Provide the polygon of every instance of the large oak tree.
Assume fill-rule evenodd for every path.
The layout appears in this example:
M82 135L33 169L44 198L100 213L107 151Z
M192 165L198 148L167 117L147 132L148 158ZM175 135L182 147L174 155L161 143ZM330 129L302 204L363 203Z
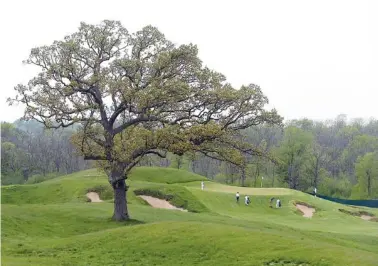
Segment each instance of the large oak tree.
M176 46L154 27L148 26L131 35L119 22L107 20L98 25L81 24L78 31L51 45L34 48L25 63L40 67L40 73L25 85L20 84L15 87L18 96L9 103L20 102L26 105L25 119L35 119L50 128L67 127L77 123L81 126L73 141L86 160L96 160L108 174L109 182L114 190L114 220L126 220L130 217L127 208L126 194L127 188L125 181L127 174L145 154L153 154L164 157L168 151L180 155L190 152L199 152L211 157L229 161L243 166L243 153L262 155L258 150L245 142L239 133L242 129L261 124L280 124L282 119L275 110L265 110L268 100L257 85L243 86L237 90L227 83L224 76L202 65L196 46L191 44Z

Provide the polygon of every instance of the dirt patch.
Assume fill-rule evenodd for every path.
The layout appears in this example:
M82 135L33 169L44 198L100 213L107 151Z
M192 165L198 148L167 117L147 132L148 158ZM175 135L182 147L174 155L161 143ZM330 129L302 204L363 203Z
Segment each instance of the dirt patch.
M369 221L373 221L377 222L378 220L378 218L374 216L374 214L364 211L354 211L356 212L346 210L344 209L339 209L339 211L344 213L347 214L354 216L360 217L361 219Z
M313 207L306 204L307 205L305 205L301 203L296 203L295 205L298 210L303 214L303 217L310 218L312 217L315 212L315 208L313 208Z
M185 211L185 212L188 210L174 206L168 202L168 201L153 197L144 195L139 195L139 197L146 201L149 205L155 208L167 209Z
M88 192L86 195L88 199L92 202L103 202L100 198L98 193L94 192Z

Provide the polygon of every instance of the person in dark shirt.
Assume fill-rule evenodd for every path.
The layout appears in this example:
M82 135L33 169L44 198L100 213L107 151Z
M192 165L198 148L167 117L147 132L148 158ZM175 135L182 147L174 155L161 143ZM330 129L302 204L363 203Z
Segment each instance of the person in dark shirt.
M272 208L274 206L272 205L275 198L273 196L270 200L270 206L268 207Z

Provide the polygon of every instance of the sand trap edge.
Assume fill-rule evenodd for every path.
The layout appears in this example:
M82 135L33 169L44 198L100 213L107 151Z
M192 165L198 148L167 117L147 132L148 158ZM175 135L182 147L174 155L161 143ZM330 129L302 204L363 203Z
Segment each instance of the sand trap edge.
M94 203L103 202L103 200L101 200L98 193L96 192L88 192L86 195L89 200Z
M188 212L188 210L181 208L179 208L173 205L167 201L165 200L150 196L144 195L138 195L139 198L141 198L148 203L151 207L156 208L174 210L178 210L186 212Z

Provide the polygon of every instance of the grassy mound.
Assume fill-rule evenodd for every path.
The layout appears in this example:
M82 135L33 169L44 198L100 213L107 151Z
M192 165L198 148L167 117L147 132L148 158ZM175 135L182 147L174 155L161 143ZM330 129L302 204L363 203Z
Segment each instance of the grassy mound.
M58 178L37 184L29 185L22 185L2 186L1 197L2 203L11 204L48 204L53 203L76 202L85 202L86 198L85 195L90 188L97 188L108 185L105 178L98 180L82 179Z
M289 195L294 195L301 194L300 192L289 189L283 188L262 188L240 187L227 185L213 182L205 182L205 190L208 191L228 193L234 193L238 192L242 195L251 195L249 196L260 195L280 196ZM196 188L200 189L200 182L189 182L191 183L184 184L182 185L189 187Z
M164 183L169 184L180 183L184 183L196 181L202 181L207 179L204 177L187 171L170 168L148 167L139 167L134 169L133 169L129 177L130 181L141 181L157 183Z
M202 202L209 210L225 216L247 220L253 222L261 222L269 225L282 226L288 226L297 230L305 230L340 233L352 233L357 234L370 235L372 231L376 230L374 223L367 224L362 221L357 221L351 217L346 217L337 210L344 205L313 197L307 194L295 191L291 194L274 196L282 201L282 208L270 208L269 203L271 196L265 195L265 192L258 193L254 194L250 193L241 195L242 200L245 195L249 195L251 202L249 206L245 206L243 201L236 203L234 194L219 190L203 191L197 187L188 187L192 194ZM311 206L316 206L316 210L320 210L313 218L313 222L308 221L304 221L302 215L298 215L298 211L293 202L304 202ZM377 210L368 209L375 214ZM249 192L254 191L252 188Z
M11 204L18 204L35 203L42 204L53 203L76 202L83 202L87 201L85 194L92 191L99 193L101 199L110 201L113 197L113 193L111 188L104 173L95 169L91 169L83 171L49 180L38 184L2 186L1 197L2 203ZM169 184L191 182L205 179L205 178L195 174L186 171L168 168L146 167L141 167L133 170L129 178L129 182L138 186L138 182L164 183Z
M39 239L47 238L68 237L75 235L84 234L91 232L95 232L111 228L119 227L120 225L111 221L112 209L110 204L79 204L67 203L63 204L44 205L38 204L16 206L14 205L2 205L2 215L1 219L2 229L2 237L5 241L19 238L26 239L32 239L35 237ZM136 220L129 223L125 223L125 225L130 225L138 223Z
M111 188L104 174L93 169L31 185L9 186L2 187L2 265L9 265L257 265L284 266L311 265L375 265L378 260L378 240L376 232L376 223L369 223L338 211L348 207L288 189L265 189L233 187L206 181L205 190L200 190L200 181L205 178L174 169L144 168L135 168L128 182L130 186L127 196L132 220L126 223L118 223L111 221L113 209ZM136 195L147 195L168 200L175 206L187 209L191 212L178 212L150 207ZM295 214L296 209L294 203L306 204L322 211L311 219L304 219ZM96 204L87 203L85 194L90 190L99 193L101 198L109 201ZM235 200L236 191L240 192L241 196L249 195L252 203L246 207L242 201L238 204ZM269 208L269 201L272 196L281 200L282 208ZM366 208L367 213L377 216L378 210Z
M272 265L299 265L299 262L306 265L375 265L377 255L372 252L359 250L328 243L319 244L317 240L288 237L236 227L216 224L205 224L197 222L162 222L152 224L138 225L131 227L121 227L59 240L55 239L41 241L37 244L14 242L6 248L3 261L7 265L19 265L27 262L31 265L197 265L268 265L273 262L281 263ZM284 264L280 262L290 262L298 264Z

